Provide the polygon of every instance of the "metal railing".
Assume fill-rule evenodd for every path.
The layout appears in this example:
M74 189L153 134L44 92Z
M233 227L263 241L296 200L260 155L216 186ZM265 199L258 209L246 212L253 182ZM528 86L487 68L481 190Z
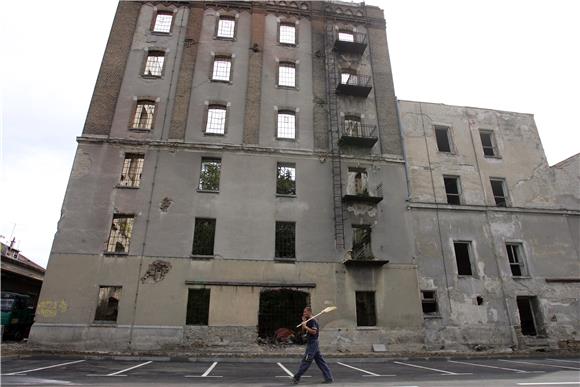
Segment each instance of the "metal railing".
M343 43L347 43L366 44L367 42L367 35L364 33L357 32L337 31L335 34L335 39L340 42Z
M342 73L339 81L339 85L342 86L368 87L371 87L371 77L367 75L355 74L349 74L346 76Z
M360 124L361 123L343 123L341 130L341 135L343 136L365 138L371 138L376 137L376 126Z

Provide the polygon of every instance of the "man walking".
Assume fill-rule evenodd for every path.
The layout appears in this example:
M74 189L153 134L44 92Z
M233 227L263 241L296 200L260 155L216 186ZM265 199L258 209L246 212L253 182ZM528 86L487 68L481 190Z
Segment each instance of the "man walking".
M302 318L303 322L301 326L302 330L307 334L307 344L305 354L301 362L298 372L294 375L293 380L294 384L298 384L302 376L308 369L314 360L324 376L324 383L333 383L333 378L331 372L321 353L320 352L318 340L319 332L319 325L315 319L306 322L312 315L312 311L311 307L305 307Z

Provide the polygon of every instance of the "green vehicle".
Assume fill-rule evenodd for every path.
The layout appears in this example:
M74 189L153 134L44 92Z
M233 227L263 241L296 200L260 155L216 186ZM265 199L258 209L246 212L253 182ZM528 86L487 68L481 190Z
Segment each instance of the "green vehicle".
M8 338L16 340L20 340L27 336L33 323L35 310L32 297L27 295L9 292L1 292L1 329L2 339Z

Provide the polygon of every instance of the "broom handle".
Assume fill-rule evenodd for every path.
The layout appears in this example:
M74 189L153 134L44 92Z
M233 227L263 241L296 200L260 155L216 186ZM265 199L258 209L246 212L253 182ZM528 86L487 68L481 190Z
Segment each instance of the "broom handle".
M302 324L304 324L313 319L319 316L325 312L323 311L311 317L305 321L298 325L297 326L298 329Z

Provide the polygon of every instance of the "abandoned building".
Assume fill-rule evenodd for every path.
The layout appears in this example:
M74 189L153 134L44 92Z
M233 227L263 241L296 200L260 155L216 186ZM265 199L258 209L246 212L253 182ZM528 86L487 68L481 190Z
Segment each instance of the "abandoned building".
M578 158L549 168L531 115L402 101L395 97L382 9L362 3L286 1L245 2L177 1L120 1L77 150L52 250L31 342L44 346L83 349L193 349L205 346L250 349L263 343L301 341L293 333L307 304L317 311L334 304L339 309L321 318L323 347L341 351L370 351L373 344L384 344L389 351L555 346L578 337L579 226Z

